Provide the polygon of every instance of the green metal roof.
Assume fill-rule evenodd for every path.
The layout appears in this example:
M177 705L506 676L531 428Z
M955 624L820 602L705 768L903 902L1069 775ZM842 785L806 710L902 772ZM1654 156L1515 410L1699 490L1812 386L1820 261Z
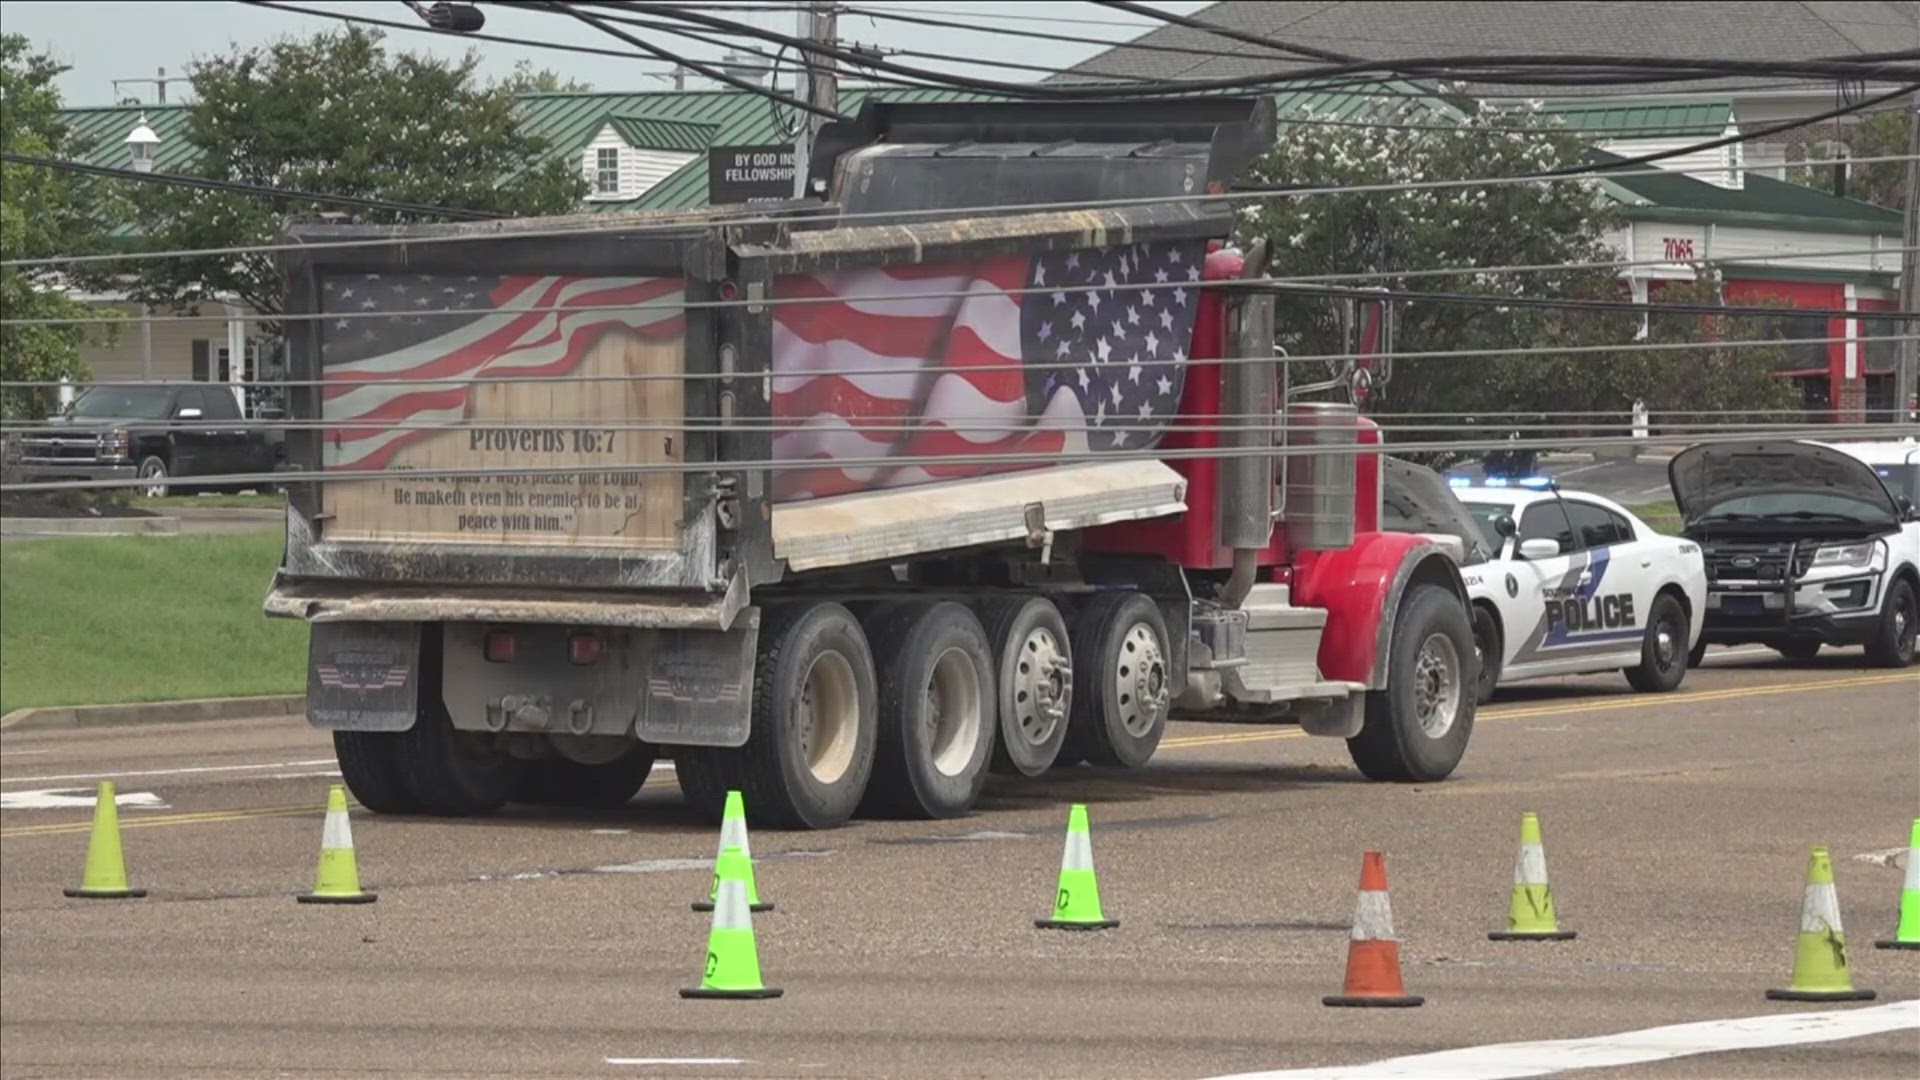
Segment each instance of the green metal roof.
M1741 189L1724 188L1678 172L1655 175L1608 177L1604 182L1629 217L1674 221L1699 221L1841 233L1900 235L1902 219L1900 212L1858 200L1838 197L1815 188L1780 181L1749 171ZM1599 161L1621 161L1622 157L1597 151L1592 155Z
M710 123L670 120L652 117L617 115L608 119L607 123L629 145L636 148L697 153L706 151L719 129L719 125Z
M1682 136L1714 137L1724 133L1732 119L1731 101L1642 101L1629 103L1579 103L1550 105L1541 110L1545 114L1560 119L1583 134L1605 139L1622 139Z

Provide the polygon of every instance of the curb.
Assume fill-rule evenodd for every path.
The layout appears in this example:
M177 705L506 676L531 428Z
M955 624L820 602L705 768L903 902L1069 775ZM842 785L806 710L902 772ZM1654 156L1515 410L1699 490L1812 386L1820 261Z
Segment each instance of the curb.
M305 707L305 695L281 695L86 706L61 706L19 709L0 717L0 729L9 732L107 727L151 723L166 723L302 715Z
M9 516L0 518L0 535L45 537L82 536L178 535L180 531L180 519L176 517L70 518L30 518Z

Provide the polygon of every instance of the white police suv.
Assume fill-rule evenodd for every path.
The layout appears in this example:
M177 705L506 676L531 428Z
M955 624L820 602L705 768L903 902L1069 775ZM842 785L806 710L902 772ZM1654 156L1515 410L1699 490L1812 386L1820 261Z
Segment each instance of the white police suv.
M1707 597L1705 567L1697 544L1657 533L1617 503L1592 494L1557 491L1549 481L1522 481L1514 486L1441 481L1429 470L1388 457L1383 471L1381 528L1453 537L1473 608L1473 627L1481 660L1480 699L1486 701L1498 685L1551 676L1622 669L1635 689L1659 692L1675 689L1684 678L1689 650L1700 633L1698 616Z
M1711 581L1702 644L1761 643L1792 659L1811 659L1823 645L1864 647L1871 662L1891 667L1912 664L1920 618L1920 522L1913 505L1920 496L1920 448L1912 443L1823 444L1810 441L1757 441L1695 446L1674 457L1668 472L1687 536L1704 549Z

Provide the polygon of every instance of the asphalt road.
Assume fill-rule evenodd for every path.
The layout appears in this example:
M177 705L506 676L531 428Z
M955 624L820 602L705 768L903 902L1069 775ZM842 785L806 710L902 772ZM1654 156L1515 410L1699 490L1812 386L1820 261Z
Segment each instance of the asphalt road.
M1620 678L1567 679L1510 693L1485 711L1461 772L1441 785L1386 786L1359 781L1339 744L1280 728L1179 724L1151 768L1125 776L1074 770L1037 781L995 782L981 811L963 822L864 822L828 833L755 833L759 890L778 910L755 918L766 981L787 991L778 1002L680 1001L702 965L708 918L687 908L704 889L714 836L682 810L668 770L619 813L510 812L480 821L354 816L362 876L382 897L367 907L307 908L291 898L310 884L332 758L326 740L294 719L4 735L1 742L0 921L0 1074L11 1077L503 1076L1206 1077L1255 1070L1355 1064L1482 1044L1601 1035L1672 1024L1806 1011L1762 998L1788 978L1809 846L1831 845L1859 984L1920 1011L1920 954L1876 951L1866 943L1894 927L1908 823L1920 810L1920 673L1867 670L1846 653L1795 669L1754 653L1717 654L1673 696L1632 696ZM1340 986L1361 851L1385 850L1408 987L1428 1002L1412 1010L1328 1010L1318 1000ZM1606 1073L1661 1077L1920 1076L1920 1031L1910 1028L1841 1041L1689 1057ZM122 811L127 859L148 900L92 903L61 898L79 878L89 810L22 808L103 777L165 806ZM1489 943L1504 917L1520 813L1540 812L1562 924L1581 936L1557 945ZM1106 910L1123 924L1099 935L1035 931L1051 899L1068 801L1089 803Z

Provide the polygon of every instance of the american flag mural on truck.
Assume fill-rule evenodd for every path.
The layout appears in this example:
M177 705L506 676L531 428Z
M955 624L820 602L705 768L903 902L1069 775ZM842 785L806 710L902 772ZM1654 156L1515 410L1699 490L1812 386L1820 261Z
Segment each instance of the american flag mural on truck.
M773 487L777 500L813 498L1032 467L1046 462L945 465L921 459L888 464L885 459L1005 454L1058 455L1146 449L1157 441L1179 404L1205 254L1203 242L1132 245L971 261L785 275L775 282L775 298L819 301L775 305L773 360L774 457L819 464L777 472Z

